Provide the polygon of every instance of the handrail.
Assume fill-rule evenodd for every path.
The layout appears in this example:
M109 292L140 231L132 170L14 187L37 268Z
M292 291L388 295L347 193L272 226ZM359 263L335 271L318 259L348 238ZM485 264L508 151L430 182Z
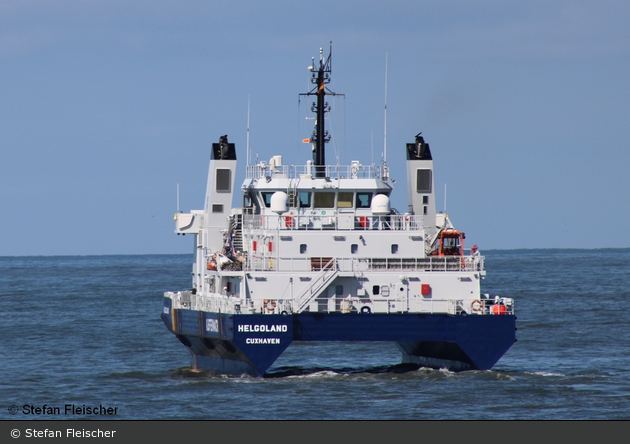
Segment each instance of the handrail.
M255 165L248 165L246 171L246 179L259 179L267 177L295 178L314 177L314 165L272 165L264 163L260 163ZM327 165L325 168L325 176L329 179L382 179L386 176L387 170L387 166L383 165L362 165L354 162L352 165Z
M447 272L485 271L485 257L455 256L429 256L422 258L376 258L370 257L334 258L335 262L334 266L340 273L352 273L368 271L383 272L398 270L413 272L432 272L436 271ZM292 272L302 272L313 271L311 265L311 258L276 257L272 258L261 256L248 257L243 267L243 271L269 271Z
M272 215L243 215L243 229L248 230L256 229L271 230L286 230L290 231L299 230L313 231L332 230L383 231L423 231L424 217L410 214L393 214L384 216L364 215L357 213L338 213L333 209L328 209L325 215L320 214Z
M453 315L461 314L476 315L511 315L515 314L514 300L510 298L489 298L487 294L483 297L475 300L465 299L422 299L406 300L406 298L387 297L364 299L359 297L345 298L341 300L348 303L359 311L362 306L367 305L371 308L371 313L390 313L392 307L398 304L409 305L401 312L416 313L445 313ZM235 313L252 313L257 307L262 311L264 299L258 299L253 300L219 295L208 295L194 294L190 291L181 291L179 292L166 292L164 295L172 300L172 308L177 309L183 309L210 312ZM277 309L267 314L277 314L284 310L295 313L303 312L310 301L317 297L335 275L336 271L328 271L327 279L323 280L319 292L304 292L296 298L280 300ZM402 311L395 307L394 311ZM341 313L345 309L340 308Z
M297 304L297 308L296 312L302 312L311 301L319 296L328 285L339 273L336 258L331 258L328 262L321 267L322 268L310 285L307 285L303 291L294 298L294 302Z

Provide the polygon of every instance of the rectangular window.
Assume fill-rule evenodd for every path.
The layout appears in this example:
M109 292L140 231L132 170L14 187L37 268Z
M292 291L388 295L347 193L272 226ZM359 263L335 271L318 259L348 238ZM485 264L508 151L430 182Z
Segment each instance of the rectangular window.
M302 191L300 192L299 193L299 207L302 208L310 208L311 204L311 192Z
M271 198L273 194L272 192L262 192L261 194L265 207L269 208L271 203Z
M431 193L431 175L432 171L429 169L417 169L416 182L416 192L423 193Z
M340 208L352 208L353 204L353 193L351 192L339 192L338 194L338 198L337 207Z
M423 204L426 205L429 203L429 196L423 196Z
M251 208L253 203L252 200L251 196L248 194L244 194L243 197L243 207L247 208Z
M223 204L212 204L212 213L223 213Z
M360 192L359 191L356 195L356 208L370 208L371 205L372 193Z
M231 182L231 169L216 169L216 192L230 192Z
M379 295L380 293L380 287L378 285L374 285L372 289L373 296L374 295Z
M334 208L335 193L331 192L314 192L314 208Z
M351 252L352 254L356 254L358 251L358 244L351 244Z
M392 254L396 254L398 251L398 244L391 244L391 252Z
M305 244L300 244L300 252L301 254L305 254L307 250L307 245Z

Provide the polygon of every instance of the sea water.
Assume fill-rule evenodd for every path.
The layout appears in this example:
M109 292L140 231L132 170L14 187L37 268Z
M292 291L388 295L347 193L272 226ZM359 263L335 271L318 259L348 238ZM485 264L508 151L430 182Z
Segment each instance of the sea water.
M457 372L400 366L401 353L390 343L308 343L291 345L263 378L226 376L191 371L191 354L165 327L161 319L163 292L190 288L191 255L0 257L0 402L0 420L31 419L202 419L328 420L555 419L630 419L630 325L626 303L630 298L630 249L596 250L485 250L487 275L481 286L484 293L515 298L518 340L492 370ZM90 409L98 409L116 414L96 414Z

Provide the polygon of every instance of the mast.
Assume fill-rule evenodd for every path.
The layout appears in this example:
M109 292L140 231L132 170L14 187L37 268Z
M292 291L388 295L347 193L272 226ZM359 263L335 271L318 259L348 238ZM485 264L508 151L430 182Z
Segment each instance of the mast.
M383 161L385 165L387 162L387 78L388 58L388 54L386 51L385 82L385 95L384 118L384 148Z
M329 54L325 61L323 57L323 49L320 47L320 53L319 66L315 66L315 59L309 68L312 74L311 81L315 86L312 90L307 93L299 94L306 96L316 96L316 102L313 102L311 110L316 113L316 121L314 130L310 138L313 148L313 161L315 168L315 177L320 178L325 177L326 170L325 155L325 144L330 141L330 136L328 132L325 128L325 113L329 112L331 109L325 98L326 95L340 95L329 90L326 86L330 81L331 69L332 41L330 47Z

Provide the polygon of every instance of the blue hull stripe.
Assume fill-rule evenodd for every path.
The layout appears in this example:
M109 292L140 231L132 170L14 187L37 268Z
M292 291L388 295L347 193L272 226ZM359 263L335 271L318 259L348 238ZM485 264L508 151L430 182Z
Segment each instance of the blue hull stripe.
M454 370L479 369L490 369L515 342L516 317L511 315L493 316L485 315L405 314L314 314L306 313L291 315L232 315L184 310L171 310L169 305L162 315L164 323L193 354L198 368L223 373L262 376L293 341L363 341L394 342L403 353L403 362L413 362L428 366L445 367ZM170 319L173 312L176 319Z

